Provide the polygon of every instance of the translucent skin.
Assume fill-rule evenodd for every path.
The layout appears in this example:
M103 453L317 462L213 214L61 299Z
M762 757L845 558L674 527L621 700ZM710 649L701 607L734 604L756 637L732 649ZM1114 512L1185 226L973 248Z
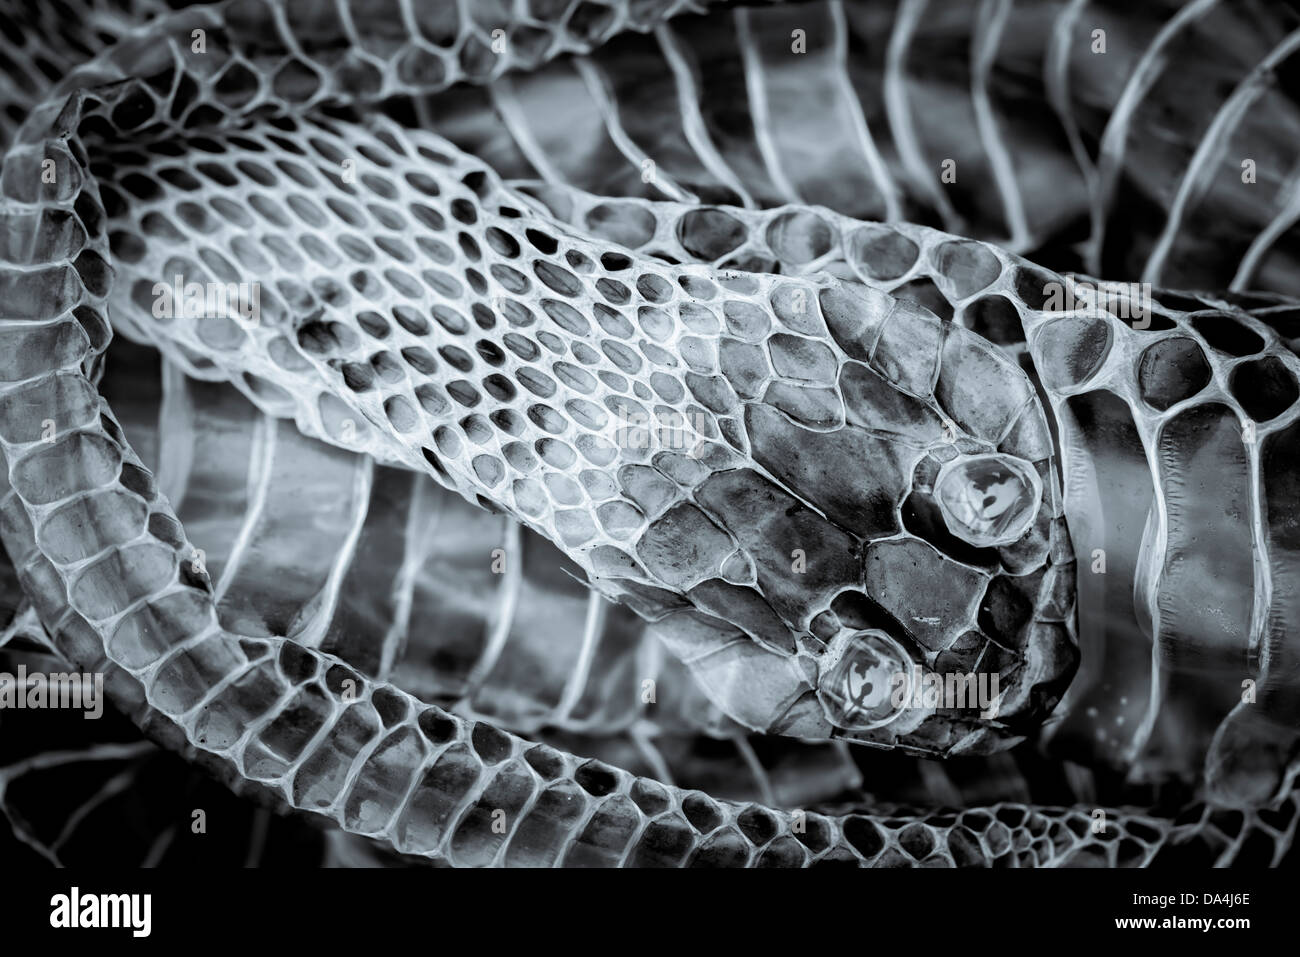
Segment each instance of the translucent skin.
M822 297L822 292L835 286L821 282L813 282L803 287L822 305L822 315L831 327L829 336L841 350L839 364L843 365L852 354L849 350L856 341L861 339L864 330L872 330L879 339L887 325L884 317L893 316L895 310L906 319L897 324L903 327L900 332L915 335L925 328L932 328L933 317L928 316L923 309L907 307L901 309L895 304L883 299L873 299L869 296L859 298L867 305L855 307L862 312L853 314L852 319L858 323L847 328L835 325L837 319L842 320L842 315L836 315L834 309L828 315ZM60 460L60 456L52 456L38 457L43 454L42 450L25 447L25 443L19 442L16 447L19 451L19 455L11 456L11 474L14 480L16 490L35 510L28 508L28 514L38 519L43 516L41 509L45 506L56 506L61 499L50 501L46 487L57 484L54 461ZM114 435L107 433L110 440L109 445L94 441L89 438L77 438L68 445L60 447L60 452L85 466L83 477L94 486L111 467L107 464L114 456L105 449L120 443ZM76 602L82 602L92 621L102 621L112 617L122 610L113 603L112 597L99 594L97 590L101 587L108 587L107 583L102 584L97 580L85 586L79 594L76 584L71 585L70 594L74 603L72 607L82 609ZM337 395L349 395L347 390L358 391L349 382L348 370L330 365L329 359L343 359L343 351L331 354L328 349L334 349L335 343L326 343L328 347L325 355L315 357L314 361L318 361L319 365L315 367L330 387L330 391ZM455 454L446 459L457 465L463 474L459 477L462 482L470 483L476 488L486 489L490 486L495 487L499 482L487 482L480 472L486 470L491 476L492 470L490 465L483 465L476 468L473 460L467 463L458 460ZM62 409L65 397L61 390L51 385L47 391L42 381L24 396L24 400L33 400L36 407L42 402L50 403L51 409ZM1000 354L989 350L984 350L974 338L967 339L959 332L948 332L946 341L968 342L971 354L983 354L995 369L1006 369L1005 361L1000 359ZM368 421L380 423L382 427L390 432L402 432L401 425L405 418L405 414L392 412L385 403L384 413L378 413L373 407L366 417ZM658 567L656 576L660 582L672 586L679 592L691 590L684 587L691 579L677 577L680 567L670 562ZM667 544L659 550L668 552L698 537L701 527L697 524L665 523L673 529L685 527L689 534L684 538L680 536L680 532L674 531ZM167 537L158 540L173 547L177 556L186 554L186 544L182 536L177 534L162 520L153 523L151 519L150 532L156 539L156 529L165 529L168 533ZM796 606L796 610L787 611L784 618L786 622L800 628L808 625L813 617L817 606L806 603ZM31 340L23 340L23 345L31 345L34 350L41 349L48 353L59 355L59 350L64 348L59 339L50 340L53 344L49 345L34 332L30 332ZM81 280L91 286L96 288L95 264L93 259L78 259L79 265L77 270ZM737 295L730 301L752 305L762 300L753 290L737 290ZM158 554L152 543L142 543L139 551L133 553L133 557L138 557L142 565L148 565L147 557ZM981 438L976 434L980 427L986 427L987 422L963 422L964 438L975 440ZM163 505L150 495L149 511L153 515L161 515L165 519L170 518ZM567 252L571 252L582 247L578 243L561 236L556 245ZM143 480L134 472L129 472L130 478L123 481L126 488L134 494L139 494L139 488L129 483L133 482L137 485ZM758 292L767 293L766 300L772 301L772 287L776 284L768 280L764 279L758 283ZM64 362L65 371L74 368L80 361L83 356L74 354L70 356L60 355ZM958 410L951 417L958 420L974 418L975 410L958 406ZM157 694L166 697L183 691L179 684L169 687L165 686L157 688ZM563 540L564 534L557 519L552 516L548 518L550 531ZM1053 354L1045 348L1041 351L1044 358L1043 367L1046 371L1052 368ZM1020 381L1009 373L1001 372L1002 378L998 384L1013 385ZM787 404L802 414L808 415L806 406L786 398ZM241 356L234 364L248 372L249 367L244 362L245 352L236 348L235 352ZM1017 281L1021 275L1020 266L1011 271L1004 271L999 267L1008 282L1013 275ZM913 371L906 366L915 360L910 359L894 373L897 378ZM562 273L548 273L551 279L564 286L567 282ZM121 96L114 105L130 103L130 91L123 91ZM961 381L977 388L980 384L980 380L963 376ZM571 539L567 544L572 548L577 549L587 545L587 541L575 541ZM1061 645L1059 638L1045 643L1038 647L1052 648ZM884 310L883 316L878 313L874 321L870 318L872 306ZM94 436L94 429L82 429L74 435L83 436ZM57 536L50 536L45 546L53 548L56 543ZM83 314L76 317L82 325L92 321ZM682 333L679 332L668 337L670 341L680 341ZM399 442L394 445L399 451L395 455L404 454L399 450L406 448L409 452L409 446L404 446ZM822 542L826 534L824 529L820 533L811 536ZM62 201L69 206L75 206L75 202L64 196ZM552 262L559 270L565 268L558 265L558 250ZM958 359L964 358L966 350L958 348ZM820 425L826 424L810 418L807 424ZM91 576L78 575L75 581L80 582ZM196 610L197 617L192 621L202 621L203 615ZM184 680L168 675L169 679L185 684ZM868 404L862 408L868 412L876 410ZM48 334L49 328L43 326L40 335ZM68 386L74 392L80 391L80 386ZM90 288L92 300L96 297L95 288ZM774 640L772 634L764 634L769 642ZM765 542L763 547L771 549L772 542ZM23 161L19 153L20 158L14 162L15 167ZM289 377L280 377L285 381L297 382ZM777 361L778 352L773 351L773 361ZM62 381L75 382L69 375ZM35 537L40 545L40 535L38 530ZM668 275L677 276L682 274L669 271ZM93 237L99 241L102 249L102 237ZM74 257L70 254L64 253L70 261ZM225 647L232 650L233 646L226 642ZM1057 674L1062 674L1067 669L1058 669ZM123 649L131 648L129 640ZM1018 294L1017 301L1023 303L1023 299ZM1069 372L1074 373L1079 371L1070 367ZM354 369L351 376L355 381L356 373ZM764 404L776 404L774 399ZM134 601L139 597L134 595L129 600ZM352 820L351 825L357 827L357 822ZM109 112L107 104L104 109L105 114ZM645 558L638 549L638 557ZM1050 444L1046 454L1050 457ZM874 357L874 352L864 358ZM841 334L838 338L835 334L836 330ZM1024 396L1031 398L1027 390ZM1053 483L1045 483L1045 489ZM664 274L664 270L659 270L660 275ZM991 441L987 436L982 440ZM722 569L720 559L719 573ZM767 311L767 307L763 306L763 311ZM968 427L974 431L965 431ZM586 554L580 551L576 555ZM696 608L701 607L695 601ZM112 612L105 616L103 612ZM733 533L740 530L733 528ZM193 600L188 597L183 601ZM266 355L270 354L269 346ZM334 378L328 378L333 373ZM323 420L321 428L325 427ZM518 507L517 499L514 504ZM774 304L772 310L777 308ZM850 345L846 346L846 340Z

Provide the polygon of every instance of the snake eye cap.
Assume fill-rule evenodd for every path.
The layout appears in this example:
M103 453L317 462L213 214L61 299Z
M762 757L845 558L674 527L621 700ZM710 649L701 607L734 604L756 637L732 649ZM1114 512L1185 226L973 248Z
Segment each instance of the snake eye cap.
M954 535L978 547L991 547L1013 543L1021 538L1033 522L1041 502L1041 479L1028 462L1005 454L963 455L945 464L936 479L934 492L945 524Z

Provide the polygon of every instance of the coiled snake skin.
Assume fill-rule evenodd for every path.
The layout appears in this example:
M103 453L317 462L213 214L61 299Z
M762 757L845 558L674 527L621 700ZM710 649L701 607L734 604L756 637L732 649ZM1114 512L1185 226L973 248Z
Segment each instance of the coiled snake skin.
M1156 293L1151 322L1134 324L1120 303L1053 304L1068 279L990 243L906 222L873 223L804 203L765 209L598 196L567 183L514 184L445 137L379 111L463 83L475 86L673 17L677 5L611 7L593 21L546 8L503 23L499 51L450 4L398 5L391 17L326 3L258 2L168 12L124 37L39 100L4 158L0 442L9 469L3 540L57 651L81 668L106 672L112 700L154 737L232 781L409 854L465 865L1111 863L1142 864L1207 823L1110 810L1108 829L1094 834L1088 810L1003 805L959 811L889 808L818 815L713 799L574 756L419 700L340 635L331 646L230 624L198 550L96 387L111 331L154 346L194 376L231 382L269 416L291 417L303 434L432 479L552 540L600 592L642 615L721 713L751 731L955 756L998 752L1033 734L1067 694L1047 740L1118 763L1135 757L1134 726L1162 748L1153 763L1180 770L1204 763L1204 792L1289 844L1297 710L1294 500L1300 362L1262 308L1248 311L1222 297ZM993 715L921 706L893 716L845 706L843 682L858 666L997 675L1003 692ZM157 283L259 283L257 321L157 309ZM1134 647L1112 639L1079 672L1078 628L1125 628L1145 635L1146 668L1125 667ZM1096 583L1080 570L1100 550L1129 567ZM1161 686L1164 705L1114 688L1117 675ZM1243 677L1258 683L1257 698L1239 701ZM1120 624L1088 622L1102 604Z

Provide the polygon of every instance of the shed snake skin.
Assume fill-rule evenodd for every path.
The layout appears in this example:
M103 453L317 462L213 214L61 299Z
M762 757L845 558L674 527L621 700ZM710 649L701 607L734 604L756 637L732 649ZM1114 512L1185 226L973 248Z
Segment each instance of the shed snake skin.
M4 158L0 443L9 469L2 538L53 647L77 667L106 673L112 700L154 738L236 786L407 854L459 865L1143 864L1206 836L1226 812L1244 820L1212 854L1222 864L1263 831L1279 858L1291 839L1297 701L1294 488L1299 361L1287 341L1285 285L1275 297L1155 292L1148 321L1132 322L1138 301L1053 303L1067 277L976 236L805 203L702 201L665 172L667 198L628 195L569 174L527 183L449 137L477 90L507 81L516 108L553 59L666 27L677 6L536 7L526 16L474 23L449 4L397 5L390 14L322 3L253 3L192 7L134 28L35 101ZM636 611L724 719L753 732L955 758L999 752L1034 734L1072 758L1197 779L1202 805L1176 818L1111 808L1097 833L1089 810L1007 802L964 810L870 807L811 813L710 797L573 755L410 691L400 664L344 630L302 630L292 601L270 615L278 583L241 618L100 390L113 333L154 347L193 379L230 382L267 416L360 460L416 473L551 540L599 593ZM892 714L855 680L909 670L997 676L1003 692L993 715L927 705ZM257 321L156 307L170 281L259 285ZM844 18L840 4L730 13L751 57L762 17ZM1022 200L1005 204L1010 247L1028 249L1038 228ZM1162 233L1147 264L1195 259ZM945 199L934 204L945 227L980 222ZM1109 190L1113 149L1090 174L1093 189ZM773 156L794 140L765 137L767 169L791 169ZM899 165L915 160L915 142L897 125ZM902 3L893 28L912 23L923 5ZM988 162L1000 186L1013 174L994 150ZM1109 570L1087 573L1100 548ZM525 135L520 153L545 152Z

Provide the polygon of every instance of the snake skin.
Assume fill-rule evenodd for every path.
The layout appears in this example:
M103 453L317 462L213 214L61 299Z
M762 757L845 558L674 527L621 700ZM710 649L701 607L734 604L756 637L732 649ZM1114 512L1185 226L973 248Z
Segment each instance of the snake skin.
M1069 396L1100 386L1138 409L1146 448L1176 414L1215 400L1258 426L1256 470L1286 459L1286 427L1292 424L1295 358L1266 326L1222 302L1215 321L1237 321L1260 337L1258 349L1224 358L1221 334L1162 300L1169 326L1145 335L1109 315L1067 325L1043 309L1044 284L1058 278L995 248L914 226L867 227L822 211L717 211L788 258L826 261L838 247L860 286L828 277L732 275L620 253L509 201L492 172L445 143L383 125L359 131L297 114L326 99L335 64L310 91L302 71L256 63L261 76L291 76L275 93L294 102L263 141L229 131L268 96L263 88L222 116L217 14L197 10L166 22L184 45L195 23L211 30L200 83L185 94L186 56L141 35L66 84L74 109L58 93L25 128L4 169L9 248L7 348L4 442L13 490L5 543L33 546L14 560L62 650L75 662L112 661L120 701L152 704L152 731L274 790L293 806L327 813L348 830L388 838L399 851L481 863L595 862L801 863L810 860L958 863L1005 857L1043 865L1076 856L1142 864L1179 825L1127 817L1118 837L1095 838L1077 812L987 812L799 819L656 786L447 715L295 641L230 634L217 623L208 581L178 523L81 369L107 342L106 312L204 372L215 368L308 432L431 473L463 494L506 509L555 540L597 583L697 647L743 656L750 674L772 673L758 712L731 687L712 696L748 726L812 738L840 732L859 740L943 752L999 747L1046 716L1075 667L1069 624L1073 569L1050 433L1032 384L1003 352L893 290L925 273L968 323L1019 316L1070 455L1093 454L1068 430ZM1015 645L1003 669L1015 692L992 726L965 726L949 714L924 715L914 727L859 733L836 727L815 682L824 648L849 635L830 600L854 585L886 597L891 559L880 546L970 573L958 606L886 609L935 626L922 644L927 664L967 665ZM312 176L282 143L315 134L319 165L356 151L369 214L387 229L408 208L426 228L420 254L455 271L360 268L339 284L339 253L315 236L266 256L182 197L198 188L288 229L285 211L251 201L250 187L307 177L315 189L336 189L333 224L310 199L292 209L301 222L333 238L357 210L347 185ZM992 574L943 552L970 553L930 523L839 530L827 520L882 492L889 508L931 492L942 457L994 452L1030 462L1040 477L1039 523L1024 542L1000 545ZM263 293L271 328L178 320L159 330L111 282L110 258L122 273L203 275L188 251L219 279L238 274L223 254L266 272L289 309ZM645 467L652 452L598 443L626 393L686 414L694 455L668 451L672 465L593 491L597 473L577 465ZM823 441L825 454L884 431L892 449L919 446L903 468L837 495L800 474L791 453ZM173 180L114 178L167 167L112 152L124 129L173 158L180 143L223 155L245 181L216 161ZM441 331L400 301L447 296L463 280L481 299L470 315L479 329L534 326L538 306L553 320L535 338L498 331L511 356L445 306L432 311ZM714 239L727 228L679 226L692 210L642 202L629 217L654 220L656 236ZM1187 357L1162 355L1181 339L1214 371L1215 386L1184 407ZM355 264L416 261L401 241L367 243L336 243ZM791 540L807 545L812 582L758 566L764 555L788 553ZM569 351L581 365L548 359L569 398L563 408L522 401L514 382L548 400L560 387L536 365L545 352ZM1251 361L1272 375L1263 395L1226 378ZM1166 442L1162 482L1189 470L1186 443ZM1279 628L1270 687L1286 705L1285 631ZM1030 586L1011 616L986 613L990 595ZM113 189L132 191L131 215L155 218L128 232ZM56 160L55 189L33 194L43 157ZM840 534L854 560L829 569L831 535ZM1266 569L1287 572L1285 540L1270 554L1257 542ZM558 300L510 265L525 248L532 273ZM707 615L747 604L747 620L723 623ZM52 447L31 428L48 416L58 424ZM166 209L206 236L183 236L159 211ZM625 214L601 218L632 248ZM505 810L512 831L493 834L490 809ZM584 343L595 322L606 333L601 355ZM412 351L434 331L441 360ZM1264 517L1268 498L1247 495L1242 506ZM725 328L724 347L712 356L706 336ZM360 421L367 431L359 444L339 434ZM790 525L759 522L783 504ZM456 220L456 249L435 237ZM481 376L488 397L450 369ZM400 358L366 343L393 338ZM637 303L636 328L615 307ZM315 19L304 37L329 45ZM247 27L265 45L272 23ZM457 421L453 407L485 408ZM1152 596L1174 576L1156 574ZM619 343L639 334L639 354Z
M276 317L212 352L217 323L179 319L162 328L183 355L207 353L232 378L273 383L295 417L305 432L336 442L366 430L353 447L411 467L424 467L469 498L490 501L560 543L606 592L658 621L682 613L688 602L707 614L735 616L758 647L735 643L736 628L705 620L694 628L695 656L717 648L709 666L726 669L734 654L770 674L768 702L749 695L751 712L739 719L753 728L821 738L832 732L815 699L816 662L796 658L796 636L814 630L829 644L839 631L830 605L851 589L889 592L884 580L900 562L927 562L947 581L958 567L900 524L894 512L906 498L929 499L917 476L933 476L954 451L1014 455L1043 469L1043 508L1033 535L1001 549L1001 566L1019 577L1049 565L1049 551L1064 552L1063 527L1052 503L1051 446L1042 412L1030 406L1030 383L1007 359L954 330L945 339L949 369L932 388L936 356L882 344L866 366L874 330L849 313L877 309L890 342L941 332L938 320L910 307L892 312L891 300L852 300L836 287L775 280L756 290L723 290L701 275L660 275L652 260L583 277L563 265L600 256L592 245L534 253L531 269L558 295L539 299L559 330L526 335L537 320L526 304L534 282L508 263L520 260L519 243L546 244L541 222L518 216L493 221L482 211L456 241L461 249L497 246L484 268L463 259L411 276L400 268L415 255L382 237L375 248L400 255L348 276L366 311L329 274L341 267L338 254L304 240L324 261L311 265L296 253L277 265L265 260L264 315L276 315L272 287L319 317L288 342ZM905 610L880 599L897 618L935 619L925 645L928 665L977 628L977 605L989 591L1024 588L1040 630L1020 637L982 624L1002 646L1025 645L1024 659L997 664L1004 675L1026 675L1020 696L1010 691L1002 715L1036 725L1073 667L1064 620L1069 614L1070 569L1016 582L970 568L963 595L950 606ZM189 257L178 229L139 264L140 275L193 275L220 250L249 248L212 220ZM942 720L912 730L891 725L888 740L936 750L969 750L980 728L948 729ZM786 460L797 447L861 464L853 485L827 490L811 462L794 474ZM880 412L866 407L900 384L914 392L941 391L948 411L927 407L902 393ZM369 202L370 213L396 223L404 209L429 210L414 188L387 206ZM981 373L1007 404L978 423L973 398ZM965 376L971 392L951 387L961 355L979 347L991 366ZM456 295L462 282L485 285L468 312L437 304L439 296ZM972 635L958 654L971 663L992 660L987 640ZM453 249L434 232L418 233L415 244L438 260ZM817 308L840 328L841 349L814 344L807 333L828 339ZM792 582L790 554L798 547L807 555L807 572ZM161 192L172 216L193 208L194 193L181 200ZM638 329L611 304L628 301L636 293ZM457 170L437 191L452 196L459 180L486 170ZM782 300L807 303L807 314L772 315ZM166 214L146 203L135 222L162 223ZM504 351L482 336L500 325ZM113 303L114 314L139 308L124 297ZM725 320L732 335L711 344ZM851 537L817 518L829 514ZM468 189L450 207L468 209ZM799 507L777 482L803 496ZM500 285L489 291L483 271Z
M829 211L798 207L758 211L639 203L620 218L616 203L578 191L550 185L543 195L574 224L626 221L652 210L637 232L619 229L626 246L682 261L736 257L776 262L783 274L804 271L848 272L864 285L925 304L935 313L1017 353L1032 339L1027 362L1050 397L1067 459L1066 505L1080 562L1087 566L1097 546L1118 555L1145 556L1156 568L1127 620L1118 608L1123 596L1096 589L1098 602L1083 600L1079 614L1114 632L1129 627L1154 632L1159 653L1154 665L1107 667L1103 656L1093 664L1105 687L1076 682L1070 716L1097 707L1115 713L1076 732L1068 718L1057 735L1092 734L1098 723L1113 730L1091 748L1123 753L1141 719L1153 668L1169 680L1158 723L1170 723L1166 766L1185 768L1202 756L1211 736L1219 736L1209 760L1212 783L1224 787L1219 796L1247 805L1277 793L1295 740L1297 715L1290 680L1296 673L1296 634L1289 582L1297 567L1289 539L1288 474L1295 459L1300 363L1267 322L1215 297L1157 293L1145 318L1119 289L1104 308L1084 310L1087 316L1054 318L1042 290L1066 285L1065 277L1045 273L993 247L908 224L861 224ZM1261 701L1248 708L1218 676L1244 667L1247 653L1263 656ZM1233 771L1230 754L1247 743L1279 753L1265 764L1278 771L1261 779L1259 765ZM1147 479L1127 506L1114 500L1107 470L1125 467ZM1100 415L1129 430L1118 449L1113 425L1099 426ZM713 235L727 238L724 246L699 253ZM1195 545L1210 528L1216 529L1212 547ZM1115 679L1130 682L1118 695ZM1261 619L1269 622L1260 647Z

